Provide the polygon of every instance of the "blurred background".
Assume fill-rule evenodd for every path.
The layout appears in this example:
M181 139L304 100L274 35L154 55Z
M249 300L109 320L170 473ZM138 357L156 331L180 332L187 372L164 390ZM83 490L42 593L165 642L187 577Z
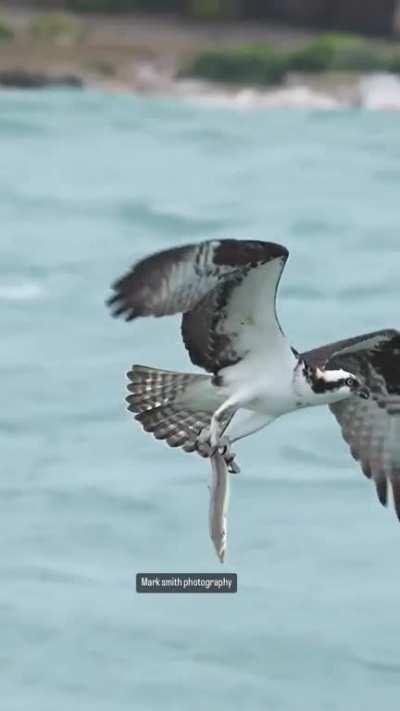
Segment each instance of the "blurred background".
M273 0L244 2L240 0L108 0L40 0L29 2L14 0L0 4L0 85L41 88L47 85L84 86L186 95L216 94L216 86L204 86L204 82L220 82L231 95L238 86L295 87L298 91L279 98L285 103L305 103L307 93L328 95L328 99L359 105L368 101L365 88L360 91L360 75L369 72L389 73L397 78L400 71L400 51L397 39L400 28L400 4L394 0L371 1L345 0ZM398 81L386 80L380 93L388 93L386 103L400 105ZM270 104L279 99L269 96Z
M171 450L140 431L125 408L126 372L134 362L174 369L193 370L179 337L179 319L144 320L131 324L111 320L104 304L112 282L138 258L171 245L228 237L275 240L288 246L291 256L282 279L278 307L284 331L298 350L371 330L399 326L399 191L400 183L398 2L263 2L197 0L175 3L92 0L26 3L14 1L0 7L0 289L2 410L0 416L1 487L0 506L0 665L3 711L93 709L97 711L163 710L337 711L396 707L400 683L398 602L400 529L392 510L384 511L350 454L329 411L322 408L285 418L236 447L243 472L233 480L227 562L221 567L208 537L208 465L198 457ZM136 572L221 572L238 573L237 595L136 595Z
M382 0L379 4L370 0L356 0L304 0L130 0L33 0L29 3L24 0L13 0L16 6L30 6L65 9L80 12L130 12L138 10L147 12L158 11L177 13L188 17L218 19L267 18L280 18L293 22L309 22L320 25L369 30L373 32L389 33L393 31L395 14L398 8L398 0Z

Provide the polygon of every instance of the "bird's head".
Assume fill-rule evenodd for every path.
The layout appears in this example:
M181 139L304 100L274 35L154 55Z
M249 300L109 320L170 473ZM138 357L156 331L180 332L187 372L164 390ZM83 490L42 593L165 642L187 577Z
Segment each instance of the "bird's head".
M360 377L342 369L329 369L316 367L304 361L300 361L298 365L298 369L302 373L300 378L296 377L297 391L300 396L299 401L307 405L328 404L340 401L355 395L361 398L367 399L370 395L369 390Z
M309 377L309 381L311 388L316 395L325 395L328 402L335 402L349 397L355 395L364 399L368 399L370 394L368 389L362 381L360 377L353 374L342 369L327 369L315 367L310 369Z

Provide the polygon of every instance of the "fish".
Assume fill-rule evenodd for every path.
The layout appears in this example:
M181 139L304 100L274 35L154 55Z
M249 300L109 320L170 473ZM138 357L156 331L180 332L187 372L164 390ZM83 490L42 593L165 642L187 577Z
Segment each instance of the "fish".
M221 563L224 562L227 546L227 518L229 503L230 487L228 467L223 454L218 450L210 456L211 466L211 472L209 489L210 493L209 516L209 533L218 557Z

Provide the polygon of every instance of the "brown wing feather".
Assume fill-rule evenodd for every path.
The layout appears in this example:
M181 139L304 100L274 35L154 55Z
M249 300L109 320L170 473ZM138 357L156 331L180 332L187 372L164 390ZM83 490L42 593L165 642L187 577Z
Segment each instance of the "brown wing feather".
M382 345L385 341L389 341L399 333L393 329L385 329L379 331L373 332L327 344L317 348L308 351L301 354L302 358L311 365L320 367L324 367L327 363L335 354L342 355L345 353L362 351L366 351L374 345Z
M384 506L387 502L388 481L391 486L395 509L400 520L400 333L394 330L383 330L343 341L336 342L302 355L310 363L328 368L342 368L363 379L370 391L371 396L367 401L354 397L329 406L341 428L343 436L350 447L353 457L360 462L364 474L374 481L379 500Z
M228 365L232 365L239 361L243 354L238 354L233 347L231 334L218 332L218 322L224 318L223 310L226 304L231 289L242 279L241 274L237 275L234 274L226 278L200 301L194 309L184 314L182 320L182 336L186 347L194 364L204 368L210 372L215 372Z
M177 247L159 252L137 262L127 274L115 282L112 287L115 293L109 298L108 303L114 316L123 315L128 321L141 316L160 316L177 313L184 313L194 308L207 292L216 286L222 277L235 271L248 269L275 258L289 255L287 250L279 244L256 241L225 240L213 240Z
M258 309L262 317L270 311L273 316L273 327L277 324L275 309L275 295L280 276L288 255L287 248L274 243L257 241L215 240L176 248L160 252L138 262L129 273L112 285L115 292L108 302L114 316L123 315L128 321L141 316L160 316L182 312L182 335L192 361L210 372L217 372L221 367L238 362L247 353L242 342L239 347L236 336L239 330L248 325L258 307L257 294L264 292L266 283L270 285L270 293L265 293L262 308ZM241 289L239 303L235 302L232 328L232 317L228 329L224 326L228 319L227 304L234 294L236 288ZM273 262L277 265L269 274L262 268ZM257 271L257 279L251 278ZM236 337L236 344L231 342ZM259 328L252 330L259 332Z

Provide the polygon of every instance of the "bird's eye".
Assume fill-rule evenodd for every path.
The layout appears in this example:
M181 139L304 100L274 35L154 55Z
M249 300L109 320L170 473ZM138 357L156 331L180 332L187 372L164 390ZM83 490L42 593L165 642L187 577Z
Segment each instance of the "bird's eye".
M354 378L350 377L345 380L345 385L351 388L356 386L357 385L357 381Z

